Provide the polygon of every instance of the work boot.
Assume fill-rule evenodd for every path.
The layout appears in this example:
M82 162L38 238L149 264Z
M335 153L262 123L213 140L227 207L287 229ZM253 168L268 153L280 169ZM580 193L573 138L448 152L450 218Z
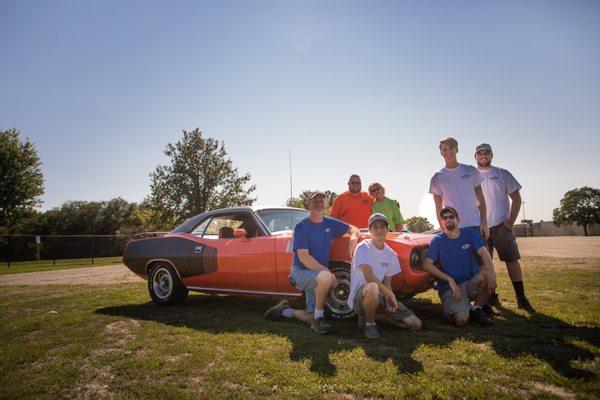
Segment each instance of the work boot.
M275 321L280 320L282 317L282 311L287 308L290 308L290 304L288 300L284 300L267 310L264 314L264 318L268 320Z
M517 302L518 308L526 311L529 313L536 313L536 311L525 296L522 298L517 298Z
M483 312L481 308L474 308L470 310L470 312L469 321L484 327L488 327L492 325L493 325L488 316L484 313Z
M498 294L495 292L493 292L489 297L487 301L487 304L499 308L501 307L501 305Z

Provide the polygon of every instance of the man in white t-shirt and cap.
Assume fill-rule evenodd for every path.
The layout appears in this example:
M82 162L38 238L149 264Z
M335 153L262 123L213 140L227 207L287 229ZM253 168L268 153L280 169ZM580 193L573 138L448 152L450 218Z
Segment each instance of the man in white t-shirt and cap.
M513 230L513 226L518 216L522 202L520 192L521 186L510 172L502 168L492 166L493 153L490 145L485 142L476 147L475 156L478 168L484 180L481 184L487 207L487 218L490 228L490 235L486 242L492 256L495 248L501 261L506 263L507 269L514 288L518 307L531 313L535 312L525 295L523 283L522 271L519 261L520 255ZM493 293L491 300L499 305L497 294Z
M453 207L461 217L459 228L471 227L480 232L485 241L489 235L487 219L486 203L481 186L483 179L477 168L457 162L458 143L456 139L449 137L440 140L439 146L440 152L445 161L445 166L431 178L429 192L433 195L439 226L443 229L444 225L440 217L440 211L445 207Z
M370 339L378 339L380 335L375 319L385 320L401 328L413 330L421 329L422 324L419 318L410 310L397 300L391 286L392 277L402 271L397 254L385 243L386 236L389 231L388 221L385 215L378 213L370 215L368 223L370 238L363 241L357 246L352 260L351 271L351 286L347 304L357 313L359 328L364 330L365 336Z

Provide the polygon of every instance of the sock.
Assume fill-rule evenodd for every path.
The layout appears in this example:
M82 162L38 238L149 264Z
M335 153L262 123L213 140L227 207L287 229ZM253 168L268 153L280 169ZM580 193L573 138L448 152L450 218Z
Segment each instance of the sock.
M314 313L314 317L312 318L316 319L322 317L324 317L324 309L316 309L315 307Z
M524 299L525 297L525 295L523 281L515 281L517 282L512 282L514 289L516 295L518 299Z
M282 314L283 316L288 318L292 318L293 316L294 309L292 308L284 308L286 309L282 310Z
M374 322L366 322L366 324L364 325L369 326L374 326L377 324Z

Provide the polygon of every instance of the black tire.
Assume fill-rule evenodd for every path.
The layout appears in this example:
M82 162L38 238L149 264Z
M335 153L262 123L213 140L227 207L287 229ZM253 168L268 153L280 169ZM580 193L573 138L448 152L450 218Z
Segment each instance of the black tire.
M334 289L331 290L326 299L326 309L330 317L334 319L350 319L355 315L354 311L347 305L347 301L350 290L350 265L343 263L337 263L330 266L330 270L335 276L338 281L338 286Z
M181 304L188 296L189 292L187 288L183 285L173 267L167 263L157 263L152 266L148 274L148 289L150 296L155 304L162 306L169 306Z

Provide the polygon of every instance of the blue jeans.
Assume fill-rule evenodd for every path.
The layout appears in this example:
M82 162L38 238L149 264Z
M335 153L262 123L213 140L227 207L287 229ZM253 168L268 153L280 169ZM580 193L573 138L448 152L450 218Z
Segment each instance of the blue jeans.
M321 270L315 270L307 269L294 265L291 270L289 279L291 284L305 293L306 308L305 313L313 312L315 308L315 299L316 279Z

